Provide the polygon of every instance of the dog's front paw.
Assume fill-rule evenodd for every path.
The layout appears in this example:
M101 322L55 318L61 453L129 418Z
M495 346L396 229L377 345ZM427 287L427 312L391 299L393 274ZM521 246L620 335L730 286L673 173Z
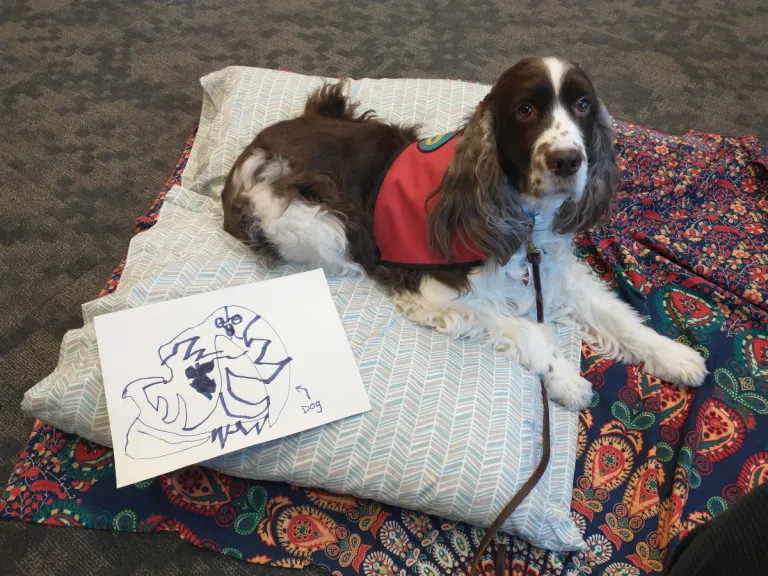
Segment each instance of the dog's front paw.
M645 371L656 376L672 384L680 386L697 387L702 385L708 373L704 358L695 350L681 343L668 339L664 339L663 346L659 346L651 358L646 361L644 365Z
M557 369L547 372L543 377L544 383L548 392L550 399L571 411L578 411L584 409L589 406L593 398L592 385L590 382L580 376L575 368L569 365L565 368Z

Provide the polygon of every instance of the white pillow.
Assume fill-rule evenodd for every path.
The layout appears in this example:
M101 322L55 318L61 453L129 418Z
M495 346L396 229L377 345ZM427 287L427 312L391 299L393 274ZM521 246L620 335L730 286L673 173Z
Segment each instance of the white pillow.
M486 527L531 474L541 455L541 403L538 380L506 357L475 342L454 340L404 320L384 291L368 279L330 279L329 284L374 409L368 413L209 461L207 465L229 474L256 479L284 481L380 501ZM198 135L180 185L171 189L160 212L158 224L132 240L126 266L116 293L83 305L84 327L65 334L56 371L25 394L23 410L61 429L109 446L109 426L92 319L96 315L297 272L297 268L285 266L270 270L246 247L223 231L219 196L225 177L240 152L265 125L299 114L309 91L323 83L321 78L251 68L228 68L203 78L204 102ZM505 530L549 550L577 550L585 545L569 514L577 435L577 415L551 403L552 460L542 480L504 526ZM426 136L453 130L489 89L485 86L455 81L363 79L350 84L351 96L390 122L420 123ZM560 344L568 360L578 365L581 339L571 328L560 326Z

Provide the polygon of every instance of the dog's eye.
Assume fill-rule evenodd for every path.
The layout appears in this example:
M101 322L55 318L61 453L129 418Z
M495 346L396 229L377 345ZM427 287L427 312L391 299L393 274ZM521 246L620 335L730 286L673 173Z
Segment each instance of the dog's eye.
M576 105L576 109L577 113L583 115L589 112L590 108L591 108L591 104L588 98L583 98L578 101Z
M516 111L516 115L518 119L523 120L531 120L535 115L535 109L531 104L526 102L517 107Z

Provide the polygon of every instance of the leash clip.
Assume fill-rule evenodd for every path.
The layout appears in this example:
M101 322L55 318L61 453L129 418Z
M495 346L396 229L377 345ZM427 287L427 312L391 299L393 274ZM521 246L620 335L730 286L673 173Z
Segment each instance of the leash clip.
M529 235L528 233L526 248L526 258L529 263L534 264L540 264L541 260L541 251L534 245L533 240L533 222L530 226Z

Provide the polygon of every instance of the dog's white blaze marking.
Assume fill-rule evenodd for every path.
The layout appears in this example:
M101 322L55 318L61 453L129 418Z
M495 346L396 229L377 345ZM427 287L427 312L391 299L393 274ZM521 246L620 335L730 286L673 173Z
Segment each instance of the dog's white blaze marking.
M561 87L566 73L570 65L557 58L550 57L543 59L550 76L555 95L555 104L552 113L552 120L549 128L542 133L534 146L538 147L543 143L549 143L552 150L563 150L571 148L576 148L585 156L583 137L580 129L571 116L565 109L559 99Z
M549 57L544 59L544 63L549 73L555 94L555 98L559 96L560 90L565 73L570 66L565 62L557 58Z
M585 145L583 135L578 125L559 100L561 88L566 74L571 65L557 58L544 58L544 63L554 90L554 107L551 113L551 122L548 128L542 132L534 145L534 156L531 169L532 177L542 182L541 188L545 194L549 190L560 187L560 180L555 176L551 174L547 166L546 152L553 152L574 149L578 150L582 156L583 162L579 170L574 176L573 189L574 194L578 199L582 195L586 184L588 168Z

